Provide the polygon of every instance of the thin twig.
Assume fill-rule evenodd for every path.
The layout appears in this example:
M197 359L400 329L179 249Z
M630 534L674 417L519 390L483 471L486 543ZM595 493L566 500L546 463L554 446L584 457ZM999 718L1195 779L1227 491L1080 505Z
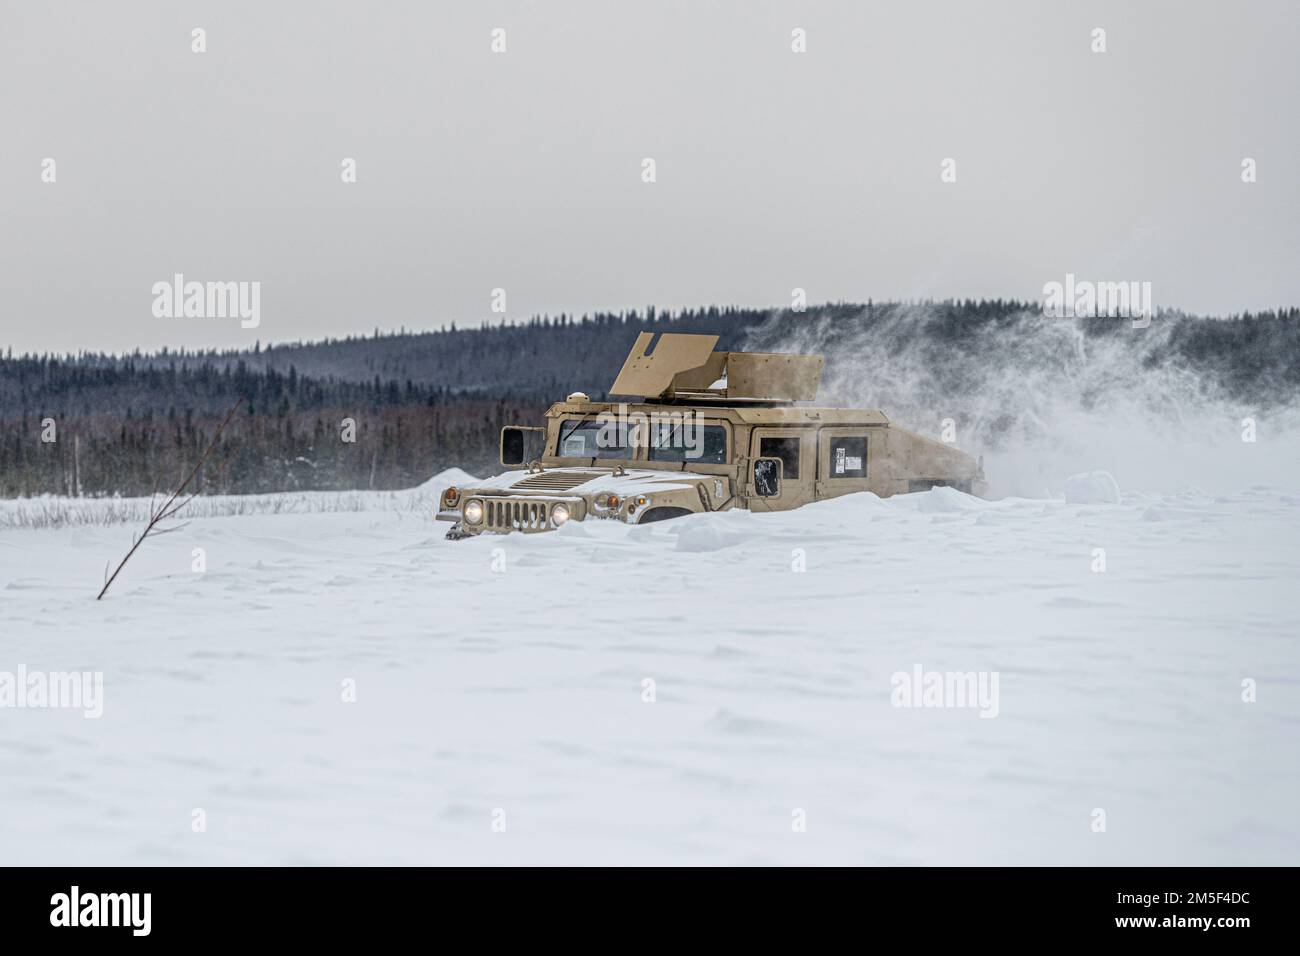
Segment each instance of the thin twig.
M144 530L134 542L131 548L105 583L96 600L102 598L125 565L144 541L148 537L177 530L185 525L164 529L156 527L160 521L176 513L193 499L194 493L177 504L177 500L198 475L204 463L216 447L223 431L231 420L243 400L242 395L234 404L216 430L211 441L188 476L156 510L150 503L150 518Z
M167 528L156 528L151 532L151 536L159 536L167 533L171 533L179 530L188 525L188 521L183 524Z
M197 495L197 493L192 493L182 501L163 511L159 511L159 518L165 519L173 515L191 502Z

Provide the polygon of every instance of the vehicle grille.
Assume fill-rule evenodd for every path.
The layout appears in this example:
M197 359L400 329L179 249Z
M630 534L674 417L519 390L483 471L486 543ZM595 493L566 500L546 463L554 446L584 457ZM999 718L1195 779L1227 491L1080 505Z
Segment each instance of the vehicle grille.
M484 498L485 528L490 531L517 531L530 532L552 530L549 518L549 509L552 502L540 500L516 500L500 498Z
M570 490L593 479L602 476L603 472L550 472L542 471L529 476L516 483L513 487L517 489L551 491L561 492Z

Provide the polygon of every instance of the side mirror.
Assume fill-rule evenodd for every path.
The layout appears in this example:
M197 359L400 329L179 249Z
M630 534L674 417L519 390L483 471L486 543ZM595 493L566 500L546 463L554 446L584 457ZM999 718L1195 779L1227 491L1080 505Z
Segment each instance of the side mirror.
M783 476L783 463L780 458L772 457L760 457L753 461L752 471L754 494L758 497L776 497L780 495Z
M530 432L544 433L545 429L537 427L504 426L500 434L500 449L499 458L502 465L507 466L519 465L530 459L526 449L526 434Z

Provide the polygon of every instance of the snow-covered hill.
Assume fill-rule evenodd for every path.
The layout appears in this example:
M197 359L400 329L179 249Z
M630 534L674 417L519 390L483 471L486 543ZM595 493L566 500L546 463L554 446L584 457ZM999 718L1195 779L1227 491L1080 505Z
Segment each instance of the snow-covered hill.
M883 501L864 494L778 515L720 514L632 529L607 523L573 524L554 534L448 542L431 516L434 488L423 488L402 508L360 496L350 511L283 508L198 518L180 532L147 542L102 603L94 601L104 566L128 547L131 525L0 530L0 672L103 671L103 717L86 720L78 710L0 708L0 862L25 864L186 863L1290 863L1300 858L1300 603L1300 499L1292 489L1256 488L1235 494L1125 495L1116 506L1019 499L985 503L945 489ZM997 697L978 706L896 706L934 674L970 674Z

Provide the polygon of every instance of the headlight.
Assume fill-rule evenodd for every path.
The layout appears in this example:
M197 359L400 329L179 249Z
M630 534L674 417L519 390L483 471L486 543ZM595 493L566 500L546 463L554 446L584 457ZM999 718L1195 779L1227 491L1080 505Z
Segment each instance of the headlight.
M563 503L557 503L552 506L550 513L552 524L558 527L564 524L569 519L570 515L569 509L567 505Z
M477 524L483 519L483 503L476 499L471 499L464 505L463 516L464 520L469 524Z

